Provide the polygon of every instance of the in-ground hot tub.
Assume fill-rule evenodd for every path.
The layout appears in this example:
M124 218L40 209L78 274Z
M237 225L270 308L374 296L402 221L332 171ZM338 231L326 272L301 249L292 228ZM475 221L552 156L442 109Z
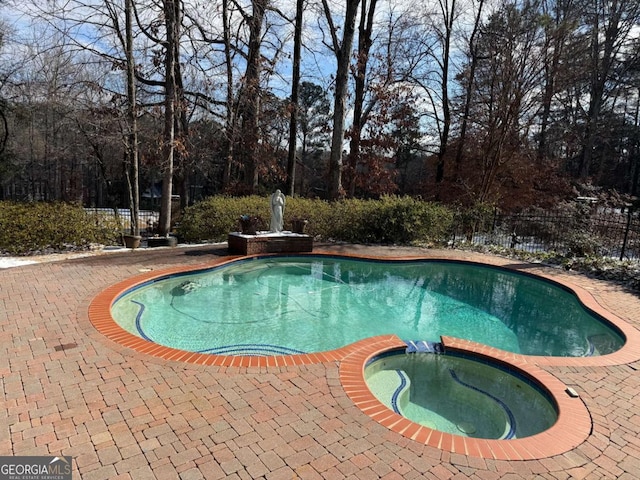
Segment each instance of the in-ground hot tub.
M369 340L369 344L359 344L340 364L340 380L345 392L361 411L391 431L428 446L455 453L497 460L522 460L555 456L571 450L586 440L591 433L591 418L576 389L564 384L548 372L520 357L469 341L443 336L440 342L407 342L391 336L381 336Z
M378 400L390 409L416 423L439 431L467 437L491 439L511 439L528 437L546 430L554 424L558 417L557 405L547 390L539 383L516 370L471 355L454 352L446 355L438 344L416 343L427 347L415 349L415 343L411 342L408 351L394 350L373 357L365 367L365 379L369 388Z

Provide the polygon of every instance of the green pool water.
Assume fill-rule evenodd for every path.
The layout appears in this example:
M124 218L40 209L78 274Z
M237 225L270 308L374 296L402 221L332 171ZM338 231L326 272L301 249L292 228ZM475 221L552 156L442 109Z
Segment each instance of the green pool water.
M194 273L173 275L151 281L120 296L112 307L112 317L129 332L163 345L190 351L236 355L264 355L319 352L339 348L361 339L383 334L395 334L403 339L437 341L444 335L468 339L509 351L528 355L579 356L607 354L618 349L625 343L619 333L583 307L572 293L550 282L496 268L457 262L435 261L385 261L359 260L330 256L302 256L298 257L270 257L232 262L219 267Z
M389 408L415 422L433 429L467 437L493 439L511 439L529 437L550 428L558 418L557 411L549 397L537 386L517 373L466 357L445 354L421 353L408 354L396 353L373 359L365 368L365 378L372 393Z

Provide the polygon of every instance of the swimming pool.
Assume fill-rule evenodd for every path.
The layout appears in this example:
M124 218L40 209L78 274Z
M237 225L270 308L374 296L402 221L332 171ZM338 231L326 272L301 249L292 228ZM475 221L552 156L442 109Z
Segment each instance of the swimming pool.
M123 329L146 340L180 350L225 355L276 355L319 352L340 348L368 337L390 334L406 339L436 341L443 335L462 338L519 354L570 357L602 355L620 350L625 340L616 328L583 306L572 292L549 281L495 267L455 261L354 259L332 255L305 255L243 259L195 272L166 275L141 284L119 295L111 307L111 315Z

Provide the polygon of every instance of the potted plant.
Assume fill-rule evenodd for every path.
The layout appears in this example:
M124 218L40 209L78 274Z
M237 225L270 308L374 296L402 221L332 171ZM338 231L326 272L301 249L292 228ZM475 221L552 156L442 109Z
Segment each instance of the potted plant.
M128 248L134 249L139 247L141 242L141 236L135 234L135 229L131 224L127 229L129 233L122 233L125 229L124 223L121 214L120 209L114 208L115 217L118 224L122 241L125 247Z
M307 224L308 224L308 220L302 218L294 217L291 222L292 224L292 232L294 233L303 234Z
M129 248L134 249L139 247L141 242L141 235L123 234L123 241L126 248Z
M245 214L241 216L239 220L240 224L241 233L247 235L256 235L258 226L260 222L259 217Z

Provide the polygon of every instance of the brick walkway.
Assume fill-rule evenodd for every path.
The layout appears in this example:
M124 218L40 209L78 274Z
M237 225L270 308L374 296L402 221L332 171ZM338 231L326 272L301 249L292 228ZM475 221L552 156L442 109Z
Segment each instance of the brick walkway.
M0 271L0 403L0 455L73 455L76 479L197 479L236 478L240 479L345 478L371 479L450 478L495 479L639 478L640 459L640 362L607 367L543 367L580 394L592 417L593 431L586 441L570 452L550 458L524 461L496 461L450 453L414 442L386 429L361 412L346 395L339 380L339 366L336 362L292 367L242 368L198 366L151 357L115 344L95 331L86 314L91 300L106 287L146 270L201 263L227 252L219 246L136 251L24 266ZM590 291L601 305L631 324L640 325L640 299L617 286L551 268L526 265L527 270L561 278ZM476 260L506 265L518 262L459 251L377 247L331 246L331 252L377 255L416 255Z

